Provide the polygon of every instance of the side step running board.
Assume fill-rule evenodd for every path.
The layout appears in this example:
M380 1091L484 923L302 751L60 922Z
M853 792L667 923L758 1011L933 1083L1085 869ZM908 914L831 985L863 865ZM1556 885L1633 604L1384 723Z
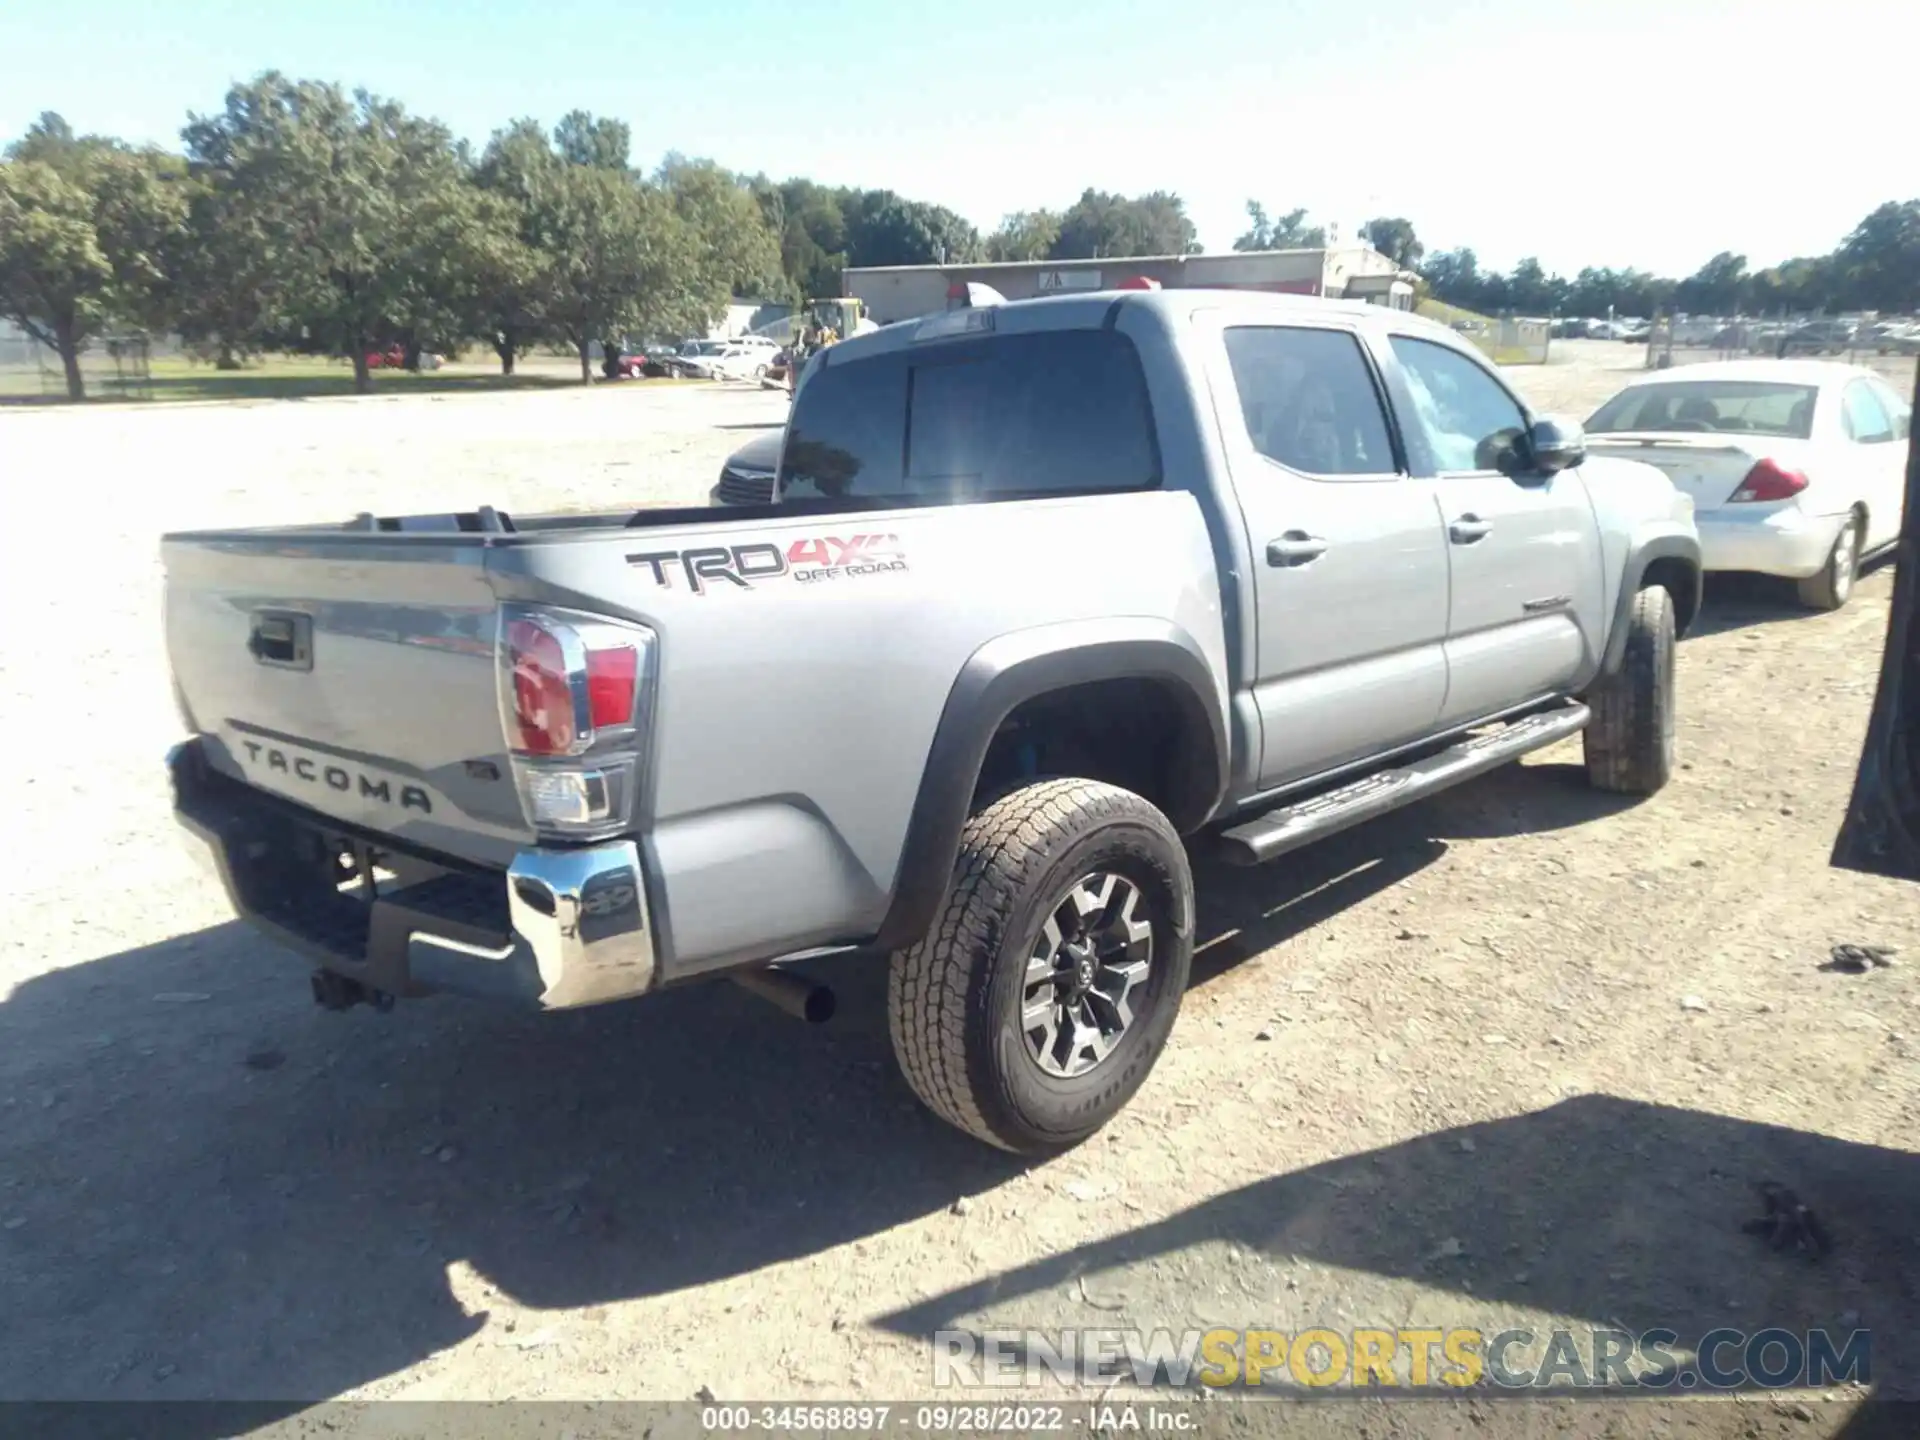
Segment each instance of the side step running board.
M1491 731L1470 737L1426 758L1373 773L1329 791L1278 808L1222 832L1223 858L1234 864L1258 864L1479 775L1584 729L1591 717L1586 705L1571 704L1522 718Z

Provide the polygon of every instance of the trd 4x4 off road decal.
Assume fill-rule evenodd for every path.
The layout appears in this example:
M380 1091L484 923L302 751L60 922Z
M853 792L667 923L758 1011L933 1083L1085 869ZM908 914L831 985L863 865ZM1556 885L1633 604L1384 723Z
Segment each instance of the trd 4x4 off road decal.
M628 564L648 567L657 585L672 589L674 573L683 572L687 587L693 594L704 594L710 585L721 584L751 589L756 582L786 578L808 583L906 570L907 564L896 534L853 535L849 538L827 536L795 540L784 548L767 542L629 554Z

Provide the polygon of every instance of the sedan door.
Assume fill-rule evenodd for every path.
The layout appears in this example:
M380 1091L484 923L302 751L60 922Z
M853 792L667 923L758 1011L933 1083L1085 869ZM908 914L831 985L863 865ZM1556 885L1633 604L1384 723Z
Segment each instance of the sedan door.
M1875 381L1862 378L1849 382L1842 393L1841 418L1846 441L1847 465L1854 479L1854 490L1868 508L1868 527L1860 548L1869 553L1892 543L1900 532L1905 484L1906 427L1898 413L1906 407Z
M1215 328L1211 377L1223 444L1254 554L1256 670L1253 691L1262 730L1259 786L1270 790L1419 739L1432 732L1446 688L1447 556L1431 481L1410 478L1392 435L1378 376L1356 334L1338 325L1234 323L1204 312L1195 322Z
M1591 670L1603 647L1606 623L1599 527L1582 477L1572 469L1549 475L1521 466L1516 458L1530 422L1527 412L1488 364L1458 348L1410 335L1393 335L1389 343L1409 392L1405 424L1417 469L1434 475L1450 561L1449 617L1446 645L1448 686L1440 717L1442 725L1459 725L1568 688Z

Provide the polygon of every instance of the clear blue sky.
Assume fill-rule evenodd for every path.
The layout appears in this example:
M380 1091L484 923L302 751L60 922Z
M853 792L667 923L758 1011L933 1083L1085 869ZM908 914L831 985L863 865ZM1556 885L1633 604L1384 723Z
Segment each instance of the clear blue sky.
M1536 253L1551 270L1624 263L1684 275L1722 247L1746 253L1754 265L1828 249L1877 202L1920 195L1920 164L1898 139L1912 133L1914 1L1534 0L1202 0L1198 3L914 3L910 0L572 0L0 0L0 139L18 135L43 108L61 111L77 129L172 145L188 110L216 110L229 82L271 68L388 93L477 141L516 115L551 121L575 106L628 119L642 164L672 149L745 170L890 189L952 206L986 230L1009 210L1069 204L1082 187L1179 192L1209 248L1225 248L1241 230L1246 197L1352 228L1371 214L1405 214L1431 249L1469 243L1492 265Z

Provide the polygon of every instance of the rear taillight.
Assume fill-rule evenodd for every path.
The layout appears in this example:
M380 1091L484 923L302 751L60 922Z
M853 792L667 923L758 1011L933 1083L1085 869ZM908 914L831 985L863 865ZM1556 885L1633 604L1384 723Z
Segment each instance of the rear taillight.
M637 771L652 633L647 628L566 611L513 607L504 615L500 642L503 724L523 810L536 830L559 838L592 840L620 832L629 824Z
M1753 465L1739 486L1729 498L1728 503L1759 502L1775 502L1790 499L1806 489L1809 482L1802 472L1786 467L1771 459L1763 458Z
M589 649L586 660L590 720L595 730L631 724L634 711L638 676L638 650L632 645L619 645L601 649Z
M513 620L506 626L506 642L512 689L511 704L512 727L508 738L517 752L530 755L562 755L572 753L578 738L576 707L569 683L568 666L560 638L535 620Z

